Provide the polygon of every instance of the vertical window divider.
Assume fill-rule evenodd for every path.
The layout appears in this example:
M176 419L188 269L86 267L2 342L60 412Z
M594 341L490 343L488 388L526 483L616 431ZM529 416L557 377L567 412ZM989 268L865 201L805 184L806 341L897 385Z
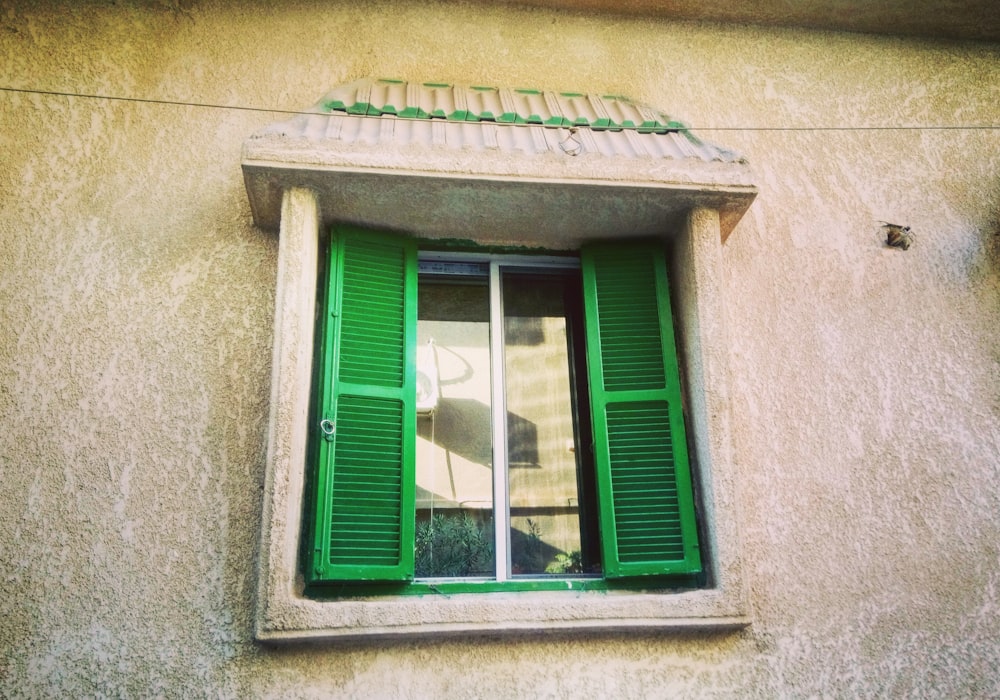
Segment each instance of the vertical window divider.
M493 259L490 263L490 343L492 388L493 478L494 504L494 529L496 560L496 580L500 582L509 580L511 571L509 497L507 478L507 433L504 360L504 333L500 263Z

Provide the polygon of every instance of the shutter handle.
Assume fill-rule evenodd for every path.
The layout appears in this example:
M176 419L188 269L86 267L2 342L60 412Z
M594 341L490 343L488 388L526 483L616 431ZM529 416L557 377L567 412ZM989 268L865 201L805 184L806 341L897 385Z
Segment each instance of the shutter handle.
M323 419L319 425L320 429L323 433L324 439L331 442L334 438L335 430L335 423L334 423L328 419Z

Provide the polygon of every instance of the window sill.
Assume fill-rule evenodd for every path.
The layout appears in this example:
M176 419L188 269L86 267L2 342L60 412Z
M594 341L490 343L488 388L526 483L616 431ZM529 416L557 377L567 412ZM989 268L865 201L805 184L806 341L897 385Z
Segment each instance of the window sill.
M747 626L750 620L739 611L730 609L718 590L699 590L686 592L582 591L541 591L438 594L419 596L379 596L323 601L294 596L284 599L279 609L270 609L267 627L258 626L256 638L266 642L284 642L331 639L353 639L439 635L572 632L607 632L701 630L732 630Z

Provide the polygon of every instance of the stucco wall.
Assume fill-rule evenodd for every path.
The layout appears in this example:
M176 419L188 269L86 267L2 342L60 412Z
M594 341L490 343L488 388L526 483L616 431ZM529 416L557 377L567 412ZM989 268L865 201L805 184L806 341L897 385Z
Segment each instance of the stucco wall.
M706 127L1000 124L1000 51L997 46L622 19L454 3L286 3L279 11L226 0L0 5L0 86L283 109L306 107L333 85L367 75L619 93L665 108L706 137L743 152L753 164L761 193L725 246L734 438L753 625L743 632L707 635L495 639L269 648L251 641L254 564L260 525L277 241L252 224L239 166L241 142L280 114L0 92L0 485L0 696L434 697L701 696L1000 696L1000 219L1000 130L708 131ZM879 219L912 225L918 236L909 252L885 249L879 239Z

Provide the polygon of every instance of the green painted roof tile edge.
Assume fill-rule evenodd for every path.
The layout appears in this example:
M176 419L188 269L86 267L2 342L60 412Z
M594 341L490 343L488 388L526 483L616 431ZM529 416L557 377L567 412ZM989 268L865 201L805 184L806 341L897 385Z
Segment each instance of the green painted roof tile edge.
M510 110L497 114L488 109L478 113L465 109L458 109L448 113L441 109L429 111L415 105L406 105L401 108L391 104L379 105L359 100L349 105L340 99L322 100L317 108L324 113L342 112L346 114L368 116L394 115L401 118L426 120L437 119L458 122L492 122L500 124L531 125L560 128L573 127L588 127L597 131L617 131L630 130L642 134L662 134L680 131L696 143L701 143L688 132L684 124L675 120L645 119L640 125L630 120L624 120L620 123L608 117L589 118L583 115L555 114L545 118L536 113L522 114ZM478 92L496 92L499 88L478 85L465 88L442 82L422 82L421 87L436 89L448 88ZM515 88L513 92L524 95L544 95L546 91L530 88ZM636 106L634 102L621 95L602 95L601 99L613 100ZM552 93L561 97L576 98L588 97L586 93L563 91ZM374 82L395 85L406 85L404 80L381 78Z

